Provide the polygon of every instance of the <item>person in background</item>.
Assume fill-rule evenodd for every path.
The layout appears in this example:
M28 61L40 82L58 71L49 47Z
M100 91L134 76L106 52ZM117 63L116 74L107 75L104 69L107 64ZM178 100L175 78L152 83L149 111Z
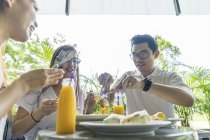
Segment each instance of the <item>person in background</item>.
M49 86L42 89L28 94L23 97L17 104L19 106L15 120L13 124L13 133L14 137L18 137L24 135L26 138L26 140L35 140L39 131L45 129L55 129L56 121L56 112L58 99L60 91L62 87L62 78L57 85ZM79 71L79 67L80 59L78 58L78 54L76 50L73 46L65 45L56 49L51 60L50 68L57 66L65 71L64 78L69 78L71 72L75 73L74 74L76 101L77 105L78 113L82 114L84 112L84 108L86 108L85 113L93 113L94 104L94 96L89 95L86 100L86 104L84 104L85 100L85 95L80 88ZM67 55L63 59L59 59L62 53Z
M101 88L100 94L102 97L102 98L106 99L109 103L110 104L113 102L114 98L113 94L109 94L111 84L114 82L112 75L106 72L101 74L100 75L98 79L99 83L102 87ZM100 104L102 104L101 102Z
M135 35L131 40L131 52L130 56L134 63L137 69L133 71L129 71L122 75L115 83L110 90L110 92L114 92L120 90L126 94L127 102L127 112L128 114L145 109L147 110L150 115L154 114L158 112L162 112L166 114L167 117L174 117L174 104L182 106L189 107L193 106L194 102L193 94L189 88L184 82L182 78L176 73L167 71L168 70L162 70L155 65L155 59L157 59L159 55L158 45L153 37L147 34L142 35Z
M37 26L36 17L36 12L38 9L35 0L0 0L0 46L2 46L5 41L11 39L18 41L23 42L27 41L30 36ZM26 94L33 90L45 87L49 85L53 85L57 84L59 80L63 77L64 71L59 69L37 69L39 70L34 70L27 72L23 74L4 89L0 91L0 139L3 139L3 134L6 122L6 116L8 112L16 101ZM3 81L2 77L0 77L0 81Z

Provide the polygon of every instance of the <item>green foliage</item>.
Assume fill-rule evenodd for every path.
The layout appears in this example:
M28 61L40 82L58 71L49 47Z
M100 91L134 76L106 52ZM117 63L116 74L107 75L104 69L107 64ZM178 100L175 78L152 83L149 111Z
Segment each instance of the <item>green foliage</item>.
M189 76L193 76L193 73L192 75L188 75L188 71L180 71L179 68L189 69L189 67L177 61L177 56L178 58L181 54L179 48L173 45L168 41L159 36L156 36L155 38L158 44L160 52L160 54L157 61L156 62L157 65L162 69L170 71L173 71L182 75L185 82L189 85L191 84L192 78ZM182 125L185 126L189 126L189 121L193 119L193 117L195 110L196 107L191 108L187 107L184 107L175 105L175 111L176 113L179 117L184 119L184 121L182 121ZM195 100L199 100L196 98L195 96ZM192 87L191 85L190 87Z
M156 61L157 66L161 68L162 69L170 71L175 71L177 70L177 66L180 65L180 62L177 61L177 57L181 55L181 53L178 47L177 47L173 45L168 41L164 39L160 36L156 35L158 36L155 36L155 41L156 39L160 52L160 54L157 60Z
M92 90L93 91L95 95L100 95L100 92L101 86L99 85L98 78L99 77L97 73L93 74L89 77L88 77L84 75L80 74L81 88L85 90L83 91L88 91Z
M25 72L34 69L42 68L46 68L49 67L50 61L54 51L54 47L52 46L58 46L65 41L62 37L62 36L58 34L55 38L54 36L54 42L53 42L48 39L41 39L36 35L33 36L32 39L25 43L21 43L14 41L10 40L5 44L6 48L5 55L7 67L8 75L10 80L14 80L15 79Z
M196 112L201 113L205 113L208 120L210 123L210 70L200 67L191 67L191 70L193 74L190 76L188 77L192 78L192 84L190 85L194 85L190 88L194 91L194 95L195 95L197 100L195 101L196 109L197 109Z
M194 105L192 108L188 108L177 106L175 108L177 113L179 117L183 117L185 120L186 121L182 122L184 126L189 126L189 120L193 120L192 119L194 113L198 113L202 114L204 113L207 115L208 121L210 117L209 115L210 109L210 103L209 105L210 99L210 93L208 89L210 89L210 70L200 67L192 67L188 66L186 71L184 71L180 72L184 79L186 84L189 86L193 93L194 97Z
M99 103L96 103L94 107L93 112L95 114L99 114L100 113L99 110Z

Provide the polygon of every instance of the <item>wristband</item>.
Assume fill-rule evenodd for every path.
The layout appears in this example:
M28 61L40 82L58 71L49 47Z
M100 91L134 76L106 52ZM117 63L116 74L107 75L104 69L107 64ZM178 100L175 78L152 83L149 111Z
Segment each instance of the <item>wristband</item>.
M153 83L151 79L147 78L145 78L144 81L145 84L142 90L146 92L147 91L148 91Z
M35 119L34 118L32 114L34 112L31 113L31 117L35 122L39 123L37 122L40 122L40 120L38 121Z

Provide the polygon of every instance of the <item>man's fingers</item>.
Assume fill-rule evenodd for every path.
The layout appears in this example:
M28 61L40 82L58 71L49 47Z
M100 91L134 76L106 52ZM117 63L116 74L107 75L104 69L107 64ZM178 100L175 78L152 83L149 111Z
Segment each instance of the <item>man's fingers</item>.
M122 82L126 79L127 75L125 73L125 75L121 77L121 78L116 81L116 82L112 87L113 90L115 91L123 89L123 87Z
M129 76L124 80L123 81L123 88L134 88L134 85L136 85L136 80L133 76Z
M131 78L128 76L123 80L122 81L122 88L125 89L128 87L129 87L130 82L128 85L128 81L129 82Z

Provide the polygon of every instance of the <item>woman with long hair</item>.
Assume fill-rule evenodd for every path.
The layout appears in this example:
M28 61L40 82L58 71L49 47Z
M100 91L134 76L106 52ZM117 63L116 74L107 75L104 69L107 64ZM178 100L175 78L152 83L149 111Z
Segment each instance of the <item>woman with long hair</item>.
M35 140L39 130L51 128L51 129L55 129L56 119L56 113L58 98L60 91L62 87L62 78L57 85L49 86L46 87L37 91L32 92L23 97L18 103L19 107L17 113L16 118L13 124L13 134L15 137L24 135L27 140ZM78 57L78 53L74 47L68 45L64 45L56 49L52 57L50 67L53 68L58 68L63 69L65 73L63 78L69 78L70 73L74 72L75 89L77 108L79 113L83 113L85 107L84 103L85 95L80 88L79 75L79 66L80 60ZM94 101L94 97L88 97L88 101L91 105ZM87 113L93 111L93 106L88 106Z

